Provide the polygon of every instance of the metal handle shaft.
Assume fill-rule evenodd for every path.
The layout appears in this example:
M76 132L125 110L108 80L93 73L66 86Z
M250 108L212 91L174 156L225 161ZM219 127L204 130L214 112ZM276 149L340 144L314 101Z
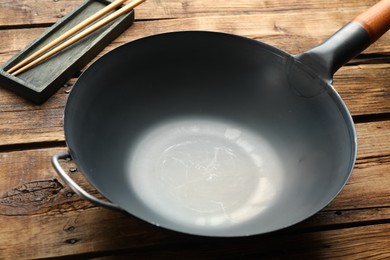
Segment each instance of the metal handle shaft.
M53 166L57 172L66 184L77 194L84 199L89 201L99 206L106 207L112 209L118 210L122 210L120 207L112 203L107 201L101 200L93 196L80 187L68 174L64 171L59 162L59 160L63 160L71 157L69 153L61 153L54 155L52 158L52 162Z

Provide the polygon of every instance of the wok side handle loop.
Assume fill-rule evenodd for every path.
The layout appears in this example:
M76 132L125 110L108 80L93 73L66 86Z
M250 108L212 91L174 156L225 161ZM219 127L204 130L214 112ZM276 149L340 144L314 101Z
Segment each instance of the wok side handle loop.
M59 162L60 160L64 160L70 158L71 158L70 154L66 152L65 153L61 153L55 154L52 158L52 164L55 169L64 182L77 194L84 199L91 202L96 205L112 209L119 210L123 211L120 207L110 202L98 199L87 192L76 183L65 171L61 166Z

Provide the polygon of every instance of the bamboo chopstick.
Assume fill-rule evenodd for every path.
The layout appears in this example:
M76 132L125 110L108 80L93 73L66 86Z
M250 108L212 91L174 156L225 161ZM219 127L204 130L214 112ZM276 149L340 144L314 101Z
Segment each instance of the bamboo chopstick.
M74 27L59 37L55 39L22 61L11 68L6 72L11 73L15 71L30 62L37 57L56 45L63 41L84 28L85 27L94 22L98 19L127 1L128 0L116 0L90 17L85 20Z
M56 47L34 60L35 58L45 51L37 51L42 53L36 54L38 55L33 54L35 57L31 58L29 57L9 70L7 72L15 76L16 75L28 69L46 59L50 57L69 46L97 30L103 26L114 20L122 15L127 13L142 3L147 0L135 0L99 21L77 34L70 38L69 38L70 35L66 37L61 36L60 38L69 39L65 41ZM105 8L96 14L86 20L87 24L84 22L76 26L77 31L75 29L71 29L71 31L76 31L72 33L74 33L81 30L83 28L94 21L98 19L106 13L118 6L126 0L119 0L112 3L115 7L110 6L110 10ZM53 45L45 49L47 50L54 46L52 42L47 45ZM60 43L63 39L58 41L57 39L53 41ZM105 9L106 9L103 14L100 13ZM99 17L95 15L100 15ZM22 65L18 65L22 63Z

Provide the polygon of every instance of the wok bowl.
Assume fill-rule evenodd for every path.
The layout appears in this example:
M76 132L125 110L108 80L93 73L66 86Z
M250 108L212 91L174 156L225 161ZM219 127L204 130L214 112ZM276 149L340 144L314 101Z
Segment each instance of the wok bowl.
M331 75L344 63L370 44L369 35L357 22L351 22L320 46L300 55L292 55L260 42L229 34L197 31L168 33L147 37L124 45L103 56L83 73L72 90L65 109L64 126L69 153L54 155L53 164L63 179L82 197L100 205L125 211L147 222L173 230L195 235L228 237L261 234L281 229L302 221L320 210L335 198L345 185L353 169L357 152L356 135L352 119L344 103L331 84ZM59 160L70 156L92 185L111 202L99 200L87 193L69 177L59 164ZM352 44L339 44L340 37Z

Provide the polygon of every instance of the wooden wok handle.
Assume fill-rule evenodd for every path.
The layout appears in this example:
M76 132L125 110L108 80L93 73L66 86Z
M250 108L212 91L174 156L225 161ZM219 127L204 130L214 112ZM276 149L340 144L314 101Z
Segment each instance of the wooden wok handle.
M300 62L311 68L314 72L327 81L332 82L333 74L342 66L364 50L390 29L390 0L382 0L358 16L335 33L319 45L301 54L295 55L296 59Z
M387 31L390 29L390 0L382 0L352 20L358 23L366 30L370 37L372 42L376 41L379 38Z

